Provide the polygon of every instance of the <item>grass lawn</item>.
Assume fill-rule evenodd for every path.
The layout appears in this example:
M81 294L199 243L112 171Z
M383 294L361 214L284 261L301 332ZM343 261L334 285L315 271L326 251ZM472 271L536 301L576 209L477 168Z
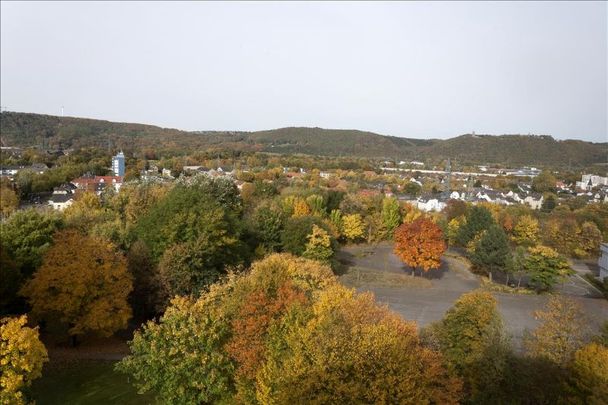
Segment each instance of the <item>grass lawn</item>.
M54 404L69 405L73 404L100 405L119 404L123 405L138 404L155 404L153 395L138 395L136 389L128 382L128 376L114 371L114 361L102 361L84 360L77 363L67 363L59 365L48 365L45 369L41 378L34 381L29 395L30 399L35 400L37 405Z

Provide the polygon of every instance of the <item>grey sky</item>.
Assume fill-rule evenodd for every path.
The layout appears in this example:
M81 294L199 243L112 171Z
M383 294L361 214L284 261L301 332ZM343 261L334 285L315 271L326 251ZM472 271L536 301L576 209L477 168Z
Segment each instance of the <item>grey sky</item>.
M425 138L454 136L465 132L550 134L556 137L607 141L607 2L382 3L118 3L23 3L1 2L1 104L10 110L59 115L62 104L67 115L152 124L191 130L213 129L257 130L291 126L362 129L390 135Z

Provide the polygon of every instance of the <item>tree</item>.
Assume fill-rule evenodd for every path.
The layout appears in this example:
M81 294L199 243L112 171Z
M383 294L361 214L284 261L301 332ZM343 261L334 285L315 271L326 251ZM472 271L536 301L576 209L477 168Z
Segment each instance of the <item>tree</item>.
M412 275L414 275L414 270L419 267L426 271L440 266L440 260L447 247L445 243L443 234L440 228L429 219L420 218L411 223L404 223L395 231L394 240L395 240L394 249L395 254L405 263L413 269Z
M316 225L324 229L324 225L320 218L316 217L306 216L305 217L291 218L286 221L284 228L281 234L281 242L285 251L299 256L303 255L306 248L308 237L312 232L313 225Z
M196 177L189 183L178 183L160 202L150 209L149 213L141 218L137 223L136 233L140 240L146 243L155 261L159 260L167 248L176 244L193 242L202 237L212 240L216 238L239 239L242 232L241 215L241 201L235 186L231 182L227 183L225 179L201 178ZM235 245L234 255L241 257L245 255L243 244Z
M360 214L348 214L342 216L342 227L341 234L349 241L354 241L359 239L363 237L365 232L364 224L362 218Z
M27 403L22 391L29 386L33 380L40 377L44 363L48 361L48 356L46 348L39 339L38 328L27 328L27 317L24 315L17 318L4 318L0 320L0 404L23 404Z
M258 241L267 249L272 252L279 250L281 246L281 233L283 229L283 225L284 219L281 211L279 208L269 204L260 204L255 210L251 219L251 224Z
M227 266L235 265L240 262L240 258L234 254L235 248L238 244L238 240L229 236L219 234L215 235L202 235L195 241L175 245L166 250L159 263L159 273L162 289L169 298L176 295L198 295L210 285L216 282L225 271Z
M481 291L474 291L462 295L448 311L441 321L430 326L426 332L428 340L438 347L449 364L453 367L457 374L463 377L465 384L465 390L471 398L479 398L484 397L484 392L495 390L503 384L506 361L508 354L508 343L505 338L503 323L497 308L496 300L490 293Z
M555 190L557 180L550 171L543 170L539 175L533 178L532 183L532 187L535 192L543 193Z
M258 373L257 400L261 403L438 403L446 404L457 403L460 397L460 381L451 376L442 363L441 356L421 346L417 336L415 324L404 320L384 307L378 306L370 293L358 294L336 284L323 291L307 313L293 310L280 324L270 330L270 344L267 361Z
M303 256L309 259L317 260L323 262L329 262L333 255L334 254L330 237L326 231L317 225L313 224L311 235L308 235L308 241L306 245L306 249L303 254Z
M0 227L0 313L8 313L23 312L25 303L18 297L17 293L24 283L40 265L44 252L51 246L53 233L63 224L60 218L55 212L44 213L31 209L14 212Z
M476 244L475 248L470 257L471 261L476 269L482 270L488 273L492 278L492 272L499 271L504 271L509 268L511 260L511 253L506 234L499 225L494 225L482 234L481 238Z
M126 261L113 245L101 239L83 235L75 231L59 231L54 238L54 245L45 253L42 265L36 272L33 277L23 288L21 293L27 297L32 307L32 313L37 317L44 318L57 314L60 320L68 325L70 334L73 339L89 331L95 332L103 336L109 336L116 331L127 326L127 322L132 313L127 300L132 288L132 276L127 272Z
M450 199L446 204L446 206L443 211L445 215L448 222L454 219L465 216L467 211L467 206L466 202L459 200L454 199Z
M179 297L174 299L158 322L148 322L142 330L135 332L133 341L129 343L131 354L119 363L118 369L133 376L141 392L153 390L158 394L163 403L234 403L236 398L251 398L251 377L260 365L265 362L268 330L295 305L300 305L313 297L313 293L337 282L329 267L312 260L297 258L288 254L275 254L253 264L250 272L238 276L234 275L215 285L197 299Z
M544 195L544 199L541 205L541 210L545 212L550 212L554 210L556 208L557 204L557 198L555 194L551 193L547 193Z
M582 403L595 404L602 404L608 397L608 348L596 343L590 343L580 349L575 353L571 368L573 373L572 384L577 396L581 399Z
M389 197L383 199L382 204L382 221L388 233L392 234L396 228L400 225L401 221L400 207L398 201L394 198L387 198Z
M573 273L566 259L551 248L545 246L529 247L528 254L525 260L524 265L525 270L530 276L530 284L534 286L539 291L545 291L549 290L562 279Z
M3 217L7 217L16 210L19 204L19 198L13 189L1 183L0 188L0 213Z
M548 301L544 310L535 312L535 317L540 321L540 325L531 335L527 336L524 342L527 351L530 355L547 359L561 366L567 365L573 358L575 352L582 346L584 337L586 333L586 325L580 305L571 299L561 296L551 296Z
M474 206L467 212L465 223L461 226L458 234L457 241L461 246L465 246L481 232L490 228L495 223L490 211L484 207Z
M579 257L599 256L600 245L602 241L602 235L596 224L590 221L586 221L581 225L579 236L579 243L578 247L574 249L574 254Z
M313 215L321 215L321 216L325 214L325 206L324 201L322 196L317 194L312 194L306 198L306 202L310 209Z
M512 238L515 243L519 245L532 246L538 243L539 235L539 222L535 219L529 215L524 215L518 219L516 224L513 229L513 234Z
M298 197L294 200L293 207L293 217L296 218L310 215L311 211L309 206L304 199Z

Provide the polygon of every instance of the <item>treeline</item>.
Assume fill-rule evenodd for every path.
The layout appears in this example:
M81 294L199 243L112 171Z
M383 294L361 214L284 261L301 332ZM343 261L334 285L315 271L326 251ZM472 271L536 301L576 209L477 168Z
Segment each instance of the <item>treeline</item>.
M98 120L9 112L2 112L0 122L0 132L3 144L24 147L37 145L48 148L112 147L136 151L152 148L165 152L185 154L198 149L261 151L286 154L298 153L316 155L400 159L425 159L436 162L449 158L457 158L463 162L482 164L523 165L562 167L571 166L582 168L597 164L605 164L608 144L570 140L558 141L548 136L512 135L491 136L487 135L465 135L446 140L425 140L387 136L355 130L336 130L317 128L287 128L255 132L239 132L219 131L189 132L139 124L117 123Z

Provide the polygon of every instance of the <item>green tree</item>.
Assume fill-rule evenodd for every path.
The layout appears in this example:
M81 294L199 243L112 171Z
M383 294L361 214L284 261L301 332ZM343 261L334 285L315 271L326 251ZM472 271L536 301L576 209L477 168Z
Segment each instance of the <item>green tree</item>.
M555 190L556 184L557 181L555 177L550 171L544 170L537 176L533 178L532 183L532 187L535 192L543 193Z
M178 184L157 204L150 209L149 213L140 219L137 225L136 234L149 248L154 259L158 261L167 248L175 244L193 242L201 237L209 239L215 237L239 239L242 229L240 220L241 210L241 205L234 183L227 184L225 180L206 178L201 179L195 178L192 183ZM238 250L234 251L235 255L244 256L243 245L239 243Z
M277 207L273 205L264 203L256 207L251 219L251 224L255 235L259 243L265 246L265 248L272 252L280 250L281 245L281 233L283 229L283 224L284 220L282 211Z
M389 197L383 199L382 204L382 221L388 233L392 234L397 227L401 224L401 218L400 209L398 201L394 198L387 198Z
M560 281L572 273L572 271L566 259L551 248L543 246L529 248L529 253L524 263L524 267L530 278L530 284L534 286L539 291L545 291L549 290Z
M299 256L303 255L306 249L308 235L312 234L313 225L317 225L327 231L322 221L318 217L305 216L301 217L290 218L286 221L284 229L281 235L281 242L285 251Z
M474 206L467 211L465 223L460 226L458 233L457 241L461 246L465 246L479 234L484 231L490 228L495 222L489 210L484 207Z
M511 261L511 253L506 234L500 226L494 225L485 232L477 243L473 252L470 257L471 261L476 269L487 272L492 277L492 272L502 272L509 268Z

